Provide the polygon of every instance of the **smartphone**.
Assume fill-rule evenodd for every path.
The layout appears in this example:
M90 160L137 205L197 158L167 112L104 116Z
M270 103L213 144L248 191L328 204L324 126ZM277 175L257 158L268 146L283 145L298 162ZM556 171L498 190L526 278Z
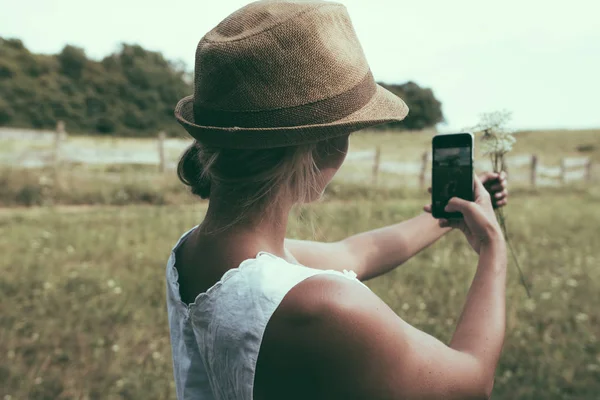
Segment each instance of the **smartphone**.
M432 141L432 215L436 218L443 218L450 219L463 217L460 212L450 213L443 211L451 197L458 197L470 201L474 201L473 160L473 135L469 133L458 133L456 134L448 134L436 135Z

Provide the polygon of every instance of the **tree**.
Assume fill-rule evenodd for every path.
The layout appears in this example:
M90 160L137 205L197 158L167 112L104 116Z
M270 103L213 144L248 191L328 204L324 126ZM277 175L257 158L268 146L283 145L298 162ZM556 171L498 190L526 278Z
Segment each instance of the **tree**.
M99 61L87 59L83 49L67 44L58 55L31 54L19 39L0 39L0 98L5 102L0 102L0 124L6 125L52 129L58 120L64 120L72 131L83 133L98 133L108 135L128 135L132 136L155 135L158 130L181 131L173 115L174 108L178 100L192 92L191 84L185 80L185 69L181 63L172 63L166 60L161 53L147 50L138 45L123 44L116 52Z
M428 88L422 88L416 83L410 81L406 83L398 85L394 84L380 84L385 88L404 100L410 109L409 115L403 121L380 126L380 128L394 128L412 130L419 130L435 126L436 124L444 121L444 117L441 108L441 102L435 98L432 90Z
M66 45L61 52L57 57L60 64L61 72L65 75L78 80L81 76L87 62L87 58L83 49L70 45Z

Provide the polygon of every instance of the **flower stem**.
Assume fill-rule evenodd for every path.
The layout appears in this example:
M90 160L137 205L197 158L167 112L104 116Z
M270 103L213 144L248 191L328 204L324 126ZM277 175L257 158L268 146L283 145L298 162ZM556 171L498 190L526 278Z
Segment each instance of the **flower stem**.
M527 294L528 298L531 298L531 295L529 287L526 281L519 262L517 257L510 241L506 226L504 214L502 209L495 210L502 229L504 237L509 249L514 262L518 270L521 283L525 289Z

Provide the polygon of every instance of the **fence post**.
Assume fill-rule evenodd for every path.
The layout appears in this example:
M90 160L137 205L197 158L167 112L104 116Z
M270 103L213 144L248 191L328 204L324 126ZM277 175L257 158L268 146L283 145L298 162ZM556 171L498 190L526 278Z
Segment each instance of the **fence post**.
M429 161L429 151L425 151L422 155L421 161L422 161L420 174L419 177L419 185L422 190L425 188L426 182L426 174L427 168Z
M567 179L566 178L567 173L566 160L563 158L560 163L560 179L562 184L565 184Z
M58 121L56 126L55 133L54 148L53 155L54 167L57 168L60 162L60 149L62 140L65 135L65 125L63 121Z
M592 182L592 158L590 157L587 162L585 168L585 180L588 182Z
M378 181L378 177L380 165L381 149L379 145L378 145L375 150L374 161L372 172L373 176L373 183L376 185Z
M162 173L165 171L165 160L164 147L165 133L164 131L160 131L158 135L158 142L159 164L159 172Z
M532 187L535 188L537 184L537 173L538 159L536 155L532 153L531 161L531 165L530 182Z
M62 120L58 120L56 125L54 141L53 158L53 165L56 185L60 187L61 181L61 144L66 135L65 130L65 124Z

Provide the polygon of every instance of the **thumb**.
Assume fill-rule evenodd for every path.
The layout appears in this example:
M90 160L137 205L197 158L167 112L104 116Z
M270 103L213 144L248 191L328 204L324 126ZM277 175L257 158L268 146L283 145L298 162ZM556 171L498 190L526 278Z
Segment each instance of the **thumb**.
M483 185L482 180L481 182L480 178L476 175L473 176L474 180L474 195L475 199L482 197L480 196L485 196L487 193L489 196L489 193L485 188Z
M444 210L447 212L460 212L464 214L464 211L468 210L471 206L472 204L471 202L457 197L452 197L449 201L447 205Z

